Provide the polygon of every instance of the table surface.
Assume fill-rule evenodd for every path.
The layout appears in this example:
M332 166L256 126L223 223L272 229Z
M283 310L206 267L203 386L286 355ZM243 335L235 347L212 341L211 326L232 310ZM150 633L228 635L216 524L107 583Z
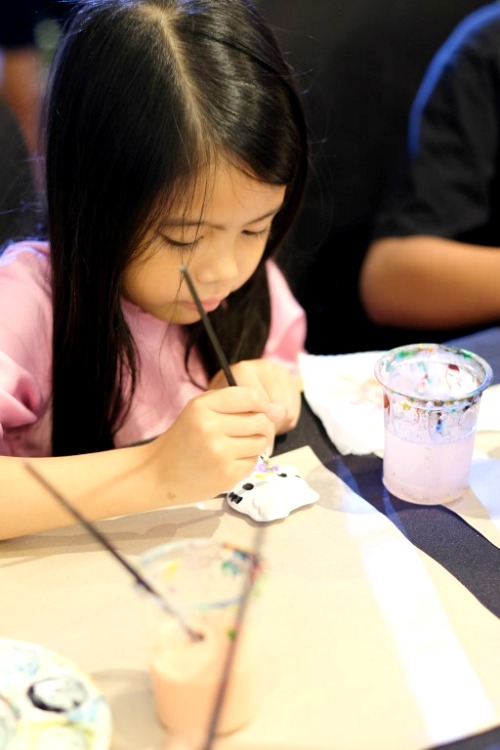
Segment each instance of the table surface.
M0 543L0 587L3 603L0 612L0 636L34 641L64 653L93 675L110 701L115 729L112 750L155 750L163 747L163 732L156 721L152 707L144 698L148 690L142 646L144 636L136 593L123 584L124 573L106 553L98 549L82 528L76 527ZM300 423L296 429L276 441L275 456L308 445L323 465L391 521L412 544L439 564L464 586L496 617L500 617L500 550L445 506L421 506L401 501L389 495L382 485L382 460L375 456L341 456L328 439L323 427L304 401ZM234 530L239 514L225 514L219 503L196 512L196 506L182 507L167 515L157 512L103 522L102 526L122 552L132 556L176 536L216 536ZM494 328L451 342L475 352L489 361L494 371L494 383L500 383L500 328ZM500 747L500 727L440 746L455 750L494 750ZM285 545L286 520L276 534ZM124 643L140 644L128 654L124 650ZM290 516L290 533L293 540L294 525ZM81 607L74 591L81 592ZM130 617L123 617L123 611L130 611ZM106 625L106 633L101 632L103 621ZM248 534L253 527L247 522Z
M500 617L500 550L443 505L437 506L423 506L402 501L392 496L389 505L386 501L388 494L382 483L382 460L374 455L360 456L340 455L330 441L321 423L304 402L301 423L297 430L278 439L276 453L291 450L306 444L312 448L322 463L391 520L411 542L442 565L489 609L495 616ZM493 368L493 384L500 384L500 327L494 327L472 335L454 340L449 343L469 350L485 358ZM456 742L446 744L447 750L500 750L500 727L491 731Z

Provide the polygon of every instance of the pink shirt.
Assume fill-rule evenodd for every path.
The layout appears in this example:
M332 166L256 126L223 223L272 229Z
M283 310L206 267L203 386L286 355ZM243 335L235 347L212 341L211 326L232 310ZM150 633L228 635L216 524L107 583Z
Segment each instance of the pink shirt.
M30 241L11 245L0 257L0 455L47 456L51 454L51 405L52 303L48 243ZM181 326L164 323L124 299L122 308L139 352L139 377L130 412L114 441L117 447L154 437L168 428L188 401L202 389L189 380L184 367L184 347ZM291 293L283 276L274 263L268 262L267 267L271 296L271 330L263 355L297 372L297 354L304 349L306 330L305 314ZM193 358L193 375L204 386L207 382L200 363Z

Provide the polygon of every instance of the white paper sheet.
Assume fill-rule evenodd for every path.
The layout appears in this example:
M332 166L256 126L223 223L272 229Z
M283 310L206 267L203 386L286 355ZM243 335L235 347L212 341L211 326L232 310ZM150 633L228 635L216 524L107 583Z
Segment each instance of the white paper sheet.
M322 494L318 503L269 528L267 544L274 562L272 622L269 627L269 641L278 644L277 655L284 668L255 721L235 736L217 745L222 750L301 748L328 750L420 750L492 728L500 722L500 621L486 609L446 570L411 544L388 519L350 489L303 449L288 455L305 472L306 460L311 468L303 476Z
M391 522L323 466L310 449L303 448L281 457L297 466L310 485L321 494L318 502L266 527L264 551L271 563L268 604L263 615L269 647L268 680L256 718L239 732L216 743L217 750L420 750L490 729L500 723L500 622L446 570L411 544ZM68 655L94 676L111 705L115 730L112 750L164 750L165 737L154 717L146 664L138 596L122 568L79 527L3 543L0 553L1 635L33 640ZM173 538L205 536L251 544L256 528L246 517L228 510L221 498L200 503L102 522L100 526L123 552L133 559L147 548Z
M476 449L472 463L469 488L462 498L450 503L446 506L496 546L500 548L500 457L498 457L500 449L500 433L484 432L476 436Z

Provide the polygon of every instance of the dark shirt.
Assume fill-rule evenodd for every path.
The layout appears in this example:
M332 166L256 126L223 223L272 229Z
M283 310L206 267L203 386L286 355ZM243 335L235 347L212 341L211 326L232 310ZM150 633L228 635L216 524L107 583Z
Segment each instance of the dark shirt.
M421 85L410 115L406 160L397 185L378 216L374 237L427 235L500 248L500 2L491 3L469 15L456 29L434 58Z
M297 71L296 80L303 95L311 131L312 169L302 211L284 247L280 262L308 316L307 348L313 354L331 354L370 349L382 349L429 338L429 332L379 326L369 320L361 304L358 291L359 270L371 237L374 219L387 184L405 149L409 110L431 59L457 25L466 15L486 4L484 0L272 0L257 0L271 22L292 67Z

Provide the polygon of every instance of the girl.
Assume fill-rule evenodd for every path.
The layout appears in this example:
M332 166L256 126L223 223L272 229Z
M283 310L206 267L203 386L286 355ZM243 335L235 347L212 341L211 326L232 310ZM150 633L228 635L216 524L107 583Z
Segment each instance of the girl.
M80 5L58 48L50 77L45 113L45 174L49 243L32 241L9 246L0 259L0 465L2 480L1 534L4 538L71 523L70 519L25 469L23 456L29 456L38 470L91 519L136 512L212 496L231 487L252 469L260 452L272 450L275 434L291 429L299 418L300 394L296 376L296 356L305 343L305 317L271 259L297 213L307 173L307 135L300 102L274 38L250 0L92 0ZM230 362L238 386L228 388L179 268L185 262Z

